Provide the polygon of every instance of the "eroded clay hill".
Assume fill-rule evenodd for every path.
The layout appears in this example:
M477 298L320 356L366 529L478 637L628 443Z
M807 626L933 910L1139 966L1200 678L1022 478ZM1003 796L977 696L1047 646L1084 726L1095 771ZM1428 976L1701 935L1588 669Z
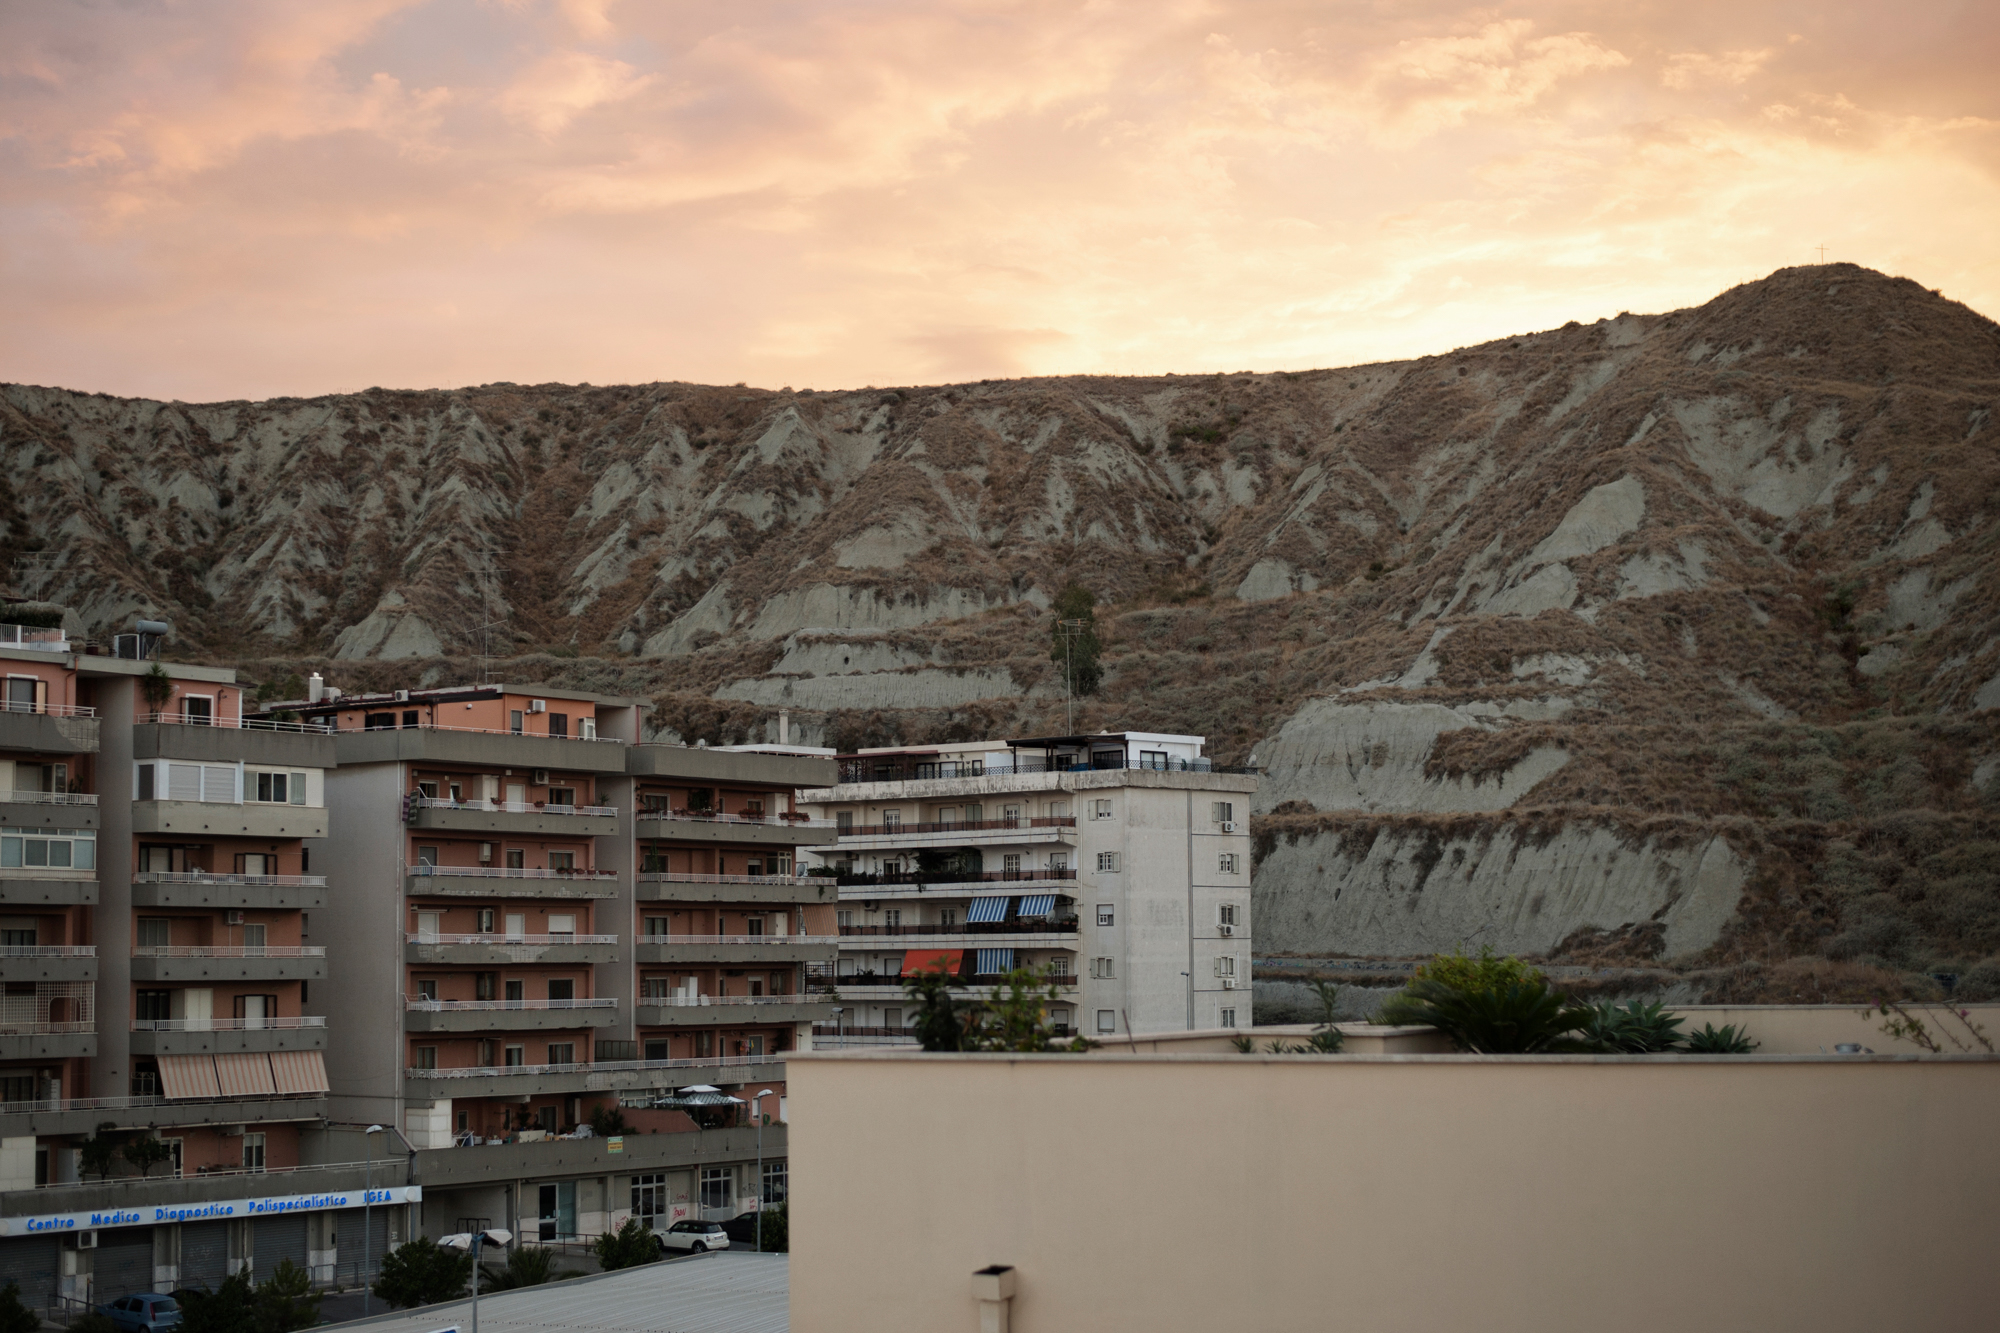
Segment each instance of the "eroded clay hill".
M2000 328L1908 280L1836 264L1783 271L1692 310L1571 325L1417 361L1293 374L1036 380L814 394L670 384L605 388L513 385L191 406L11 385L4 391L5 541L19 592L66 602L97 631L142 612L174 621L181 655L232 661L260 680L316 665L347 686L461 677L471 653L510 658L510 673L650 694L662 733L728 739L763 733L781 704L804 733L852 744L1047 726L1061 717L1044 607L1070 579L1098 593L1109 670L1086 723L1208 733L1218 758L1267 767L1256 887L1260 952L1400 955L1465 941L1595 960L1674 965L1715 994L1849 995L1950 971L2000 991L2000 575L1994 556L2000 501Z

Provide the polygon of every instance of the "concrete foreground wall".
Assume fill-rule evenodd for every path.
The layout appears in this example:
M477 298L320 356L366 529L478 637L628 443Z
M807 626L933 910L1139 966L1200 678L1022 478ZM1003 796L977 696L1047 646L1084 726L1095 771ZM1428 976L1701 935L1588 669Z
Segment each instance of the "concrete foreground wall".
M791 1062L791 1328L797 1333L977 1330L969 1275L990 1263L1016 1266L1013 1331L1367 1329L1372 1333L1748 1330L1973 1330L1993 1327L1994 1194L2000 1187L2000 1060L1992 1057L1332 1057L1219 1055L959 1056L862 1051L805 1055ZM875 1200L860 1244L852 1205ZM883 1115L883 1107L923 1107L920 1115Z

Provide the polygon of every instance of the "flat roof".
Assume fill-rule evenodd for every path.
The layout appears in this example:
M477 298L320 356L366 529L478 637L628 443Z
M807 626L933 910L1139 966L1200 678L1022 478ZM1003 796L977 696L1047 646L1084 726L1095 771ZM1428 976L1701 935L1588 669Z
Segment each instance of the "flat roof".
M567 1281L481 1296L479 1310L481 1333L550 1333L554 1331L621 1333L789 1333L788 1256L730 1250L663 1261ZM384 1333L431 1333L448 1328L470 1329L470 1299L320 1327ZM557 1254L555 1268L562 1270L564 1257Z
M1007 742L1010 746L1019 747L1033 746L1043 748L1067 745L1085 747L1094 744L1131 741L1136 742L1180 743L1199 746L1205 743L1205 736L1126 731L1063 736L1019 738Z
M602 695L536 684L525 685L502 682L489 684L471 684L407 690L407 699L398 699L395 691L366 693L344 693L337 698L314 703L307 700L267 701L260 706L259 712L285 711L318 714L384 705L451 703L500 698L509 695L547 698L612 706L650 706L650 699Z

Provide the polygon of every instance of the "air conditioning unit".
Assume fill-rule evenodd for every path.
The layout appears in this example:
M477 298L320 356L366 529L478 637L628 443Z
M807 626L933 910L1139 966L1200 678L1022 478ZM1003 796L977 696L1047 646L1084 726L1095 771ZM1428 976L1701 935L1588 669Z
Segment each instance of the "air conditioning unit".
M1236 986L1236 980L1232 977L1225 977L1221 979L1222 990L1233 990Z
M410 696L410 692L406 689L399 689L394 691L394 701L400 703L408 703Z
M1222 937L1229 937L1233 936L1233 925L1227 924L1220 924L1218 927L1218 934Z
M547 710L547 704L545 700L535 699L529 702L528 712L533 713L545 713Z
M245 911L232 909L226 912L226 925L239 926L245 923Z
M533 769L531 779L533 784L546 786L549 782L549 771L544 769Z
M98 1234L95 1230L88 1230L65 1235L63 1239L66 1248L78 1250L97 1249Z
M1222 821L1220 825L1221 831L1225 833L1235 833L1237 824L1233 821Z

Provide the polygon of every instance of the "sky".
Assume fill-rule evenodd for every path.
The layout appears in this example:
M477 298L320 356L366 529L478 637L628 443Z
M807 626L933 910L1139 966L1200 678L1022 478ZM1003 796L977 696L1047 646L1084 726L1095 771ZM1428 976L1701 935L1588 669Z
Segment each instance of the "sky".
M1682 307L1792 264L1844 260L1911 278L2000 315L2000 4L1930 0L1460 4L1418 0L1233 3L1228 0L727 0L0 0L0 380L193 401L490 383L691 381L832 389L1040 375L1301 369L1421 355L1575 320Z

